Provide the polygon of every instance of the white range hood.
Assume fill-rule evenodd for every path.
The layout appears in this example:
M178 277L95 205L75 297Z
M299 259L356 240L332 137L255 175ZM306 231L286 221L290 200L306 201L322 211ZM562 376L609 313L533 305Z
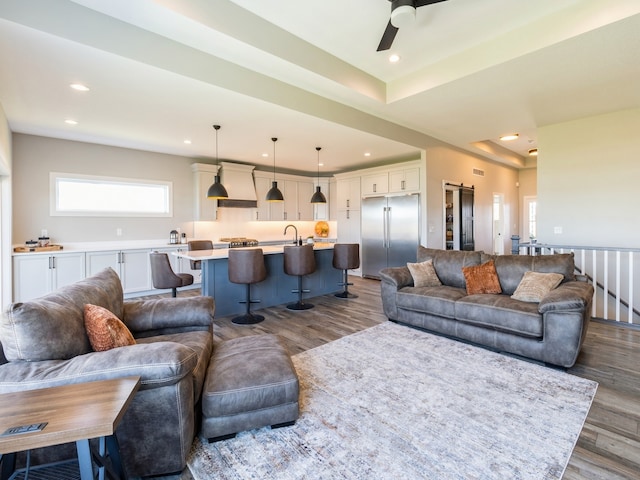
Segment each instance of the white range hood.
M221 181L228 193L228 199L218 199L218 207L249 208L253 208L257 207L257 199L253 175L254 166L250 165L235 164L228 162L220 162L221 170Z

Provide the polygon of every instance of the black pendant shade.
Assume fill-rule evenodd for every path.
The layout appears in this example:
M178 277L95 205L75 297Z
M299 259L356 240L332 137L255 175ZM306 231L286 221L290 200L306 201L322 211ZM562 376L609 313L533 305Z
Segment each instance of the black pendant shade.
M311 198L310 203L314 204L319 203L327 203L325 195L321 192L319 170L320 163L319 158L319 154L322 147L316 147L317 153L317 157L318 179L318 185L316 186L316 190L314 194L313 194Z
M272 187L267 193L265 200L269 202L280 202L285 201L282 192L278 189L277 185L277 181L275 179L275 144L278 139L274 137L270 139L273 141L273 159L274 165L273 169L274 173L274 179L272 182Z
M221 199L228 198L228 194L225 188L220 181L220 177L217 173L214 178L214 182L209 188L207 193L207 197L213 199ZM218 130L221 128L220 125L213 125L216 135L216 164L218 167Z

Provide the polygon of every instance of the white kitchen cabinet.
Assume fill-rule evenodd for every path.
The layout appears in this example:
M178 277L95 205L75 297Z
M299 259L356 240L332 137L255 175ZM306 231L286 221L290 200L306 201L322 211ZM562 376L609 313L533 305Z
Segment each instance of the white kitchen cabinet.
M217 200L211 199L206 196L209 188L213 183L219 167L215 165L195 163L191 165L193 173L194 197L194 221L212 221L217 220Z
M97 273L105 268L110 267L115 270L119 276L123 286L123 291L125 294L143 291L147 291L153 288L151 278L149 256L151 249L133 249L131 250L86 252L87 276Z
M379 172L371 174L362 176L361 184L362 194L363 196L368 195L380 194L384 194L389 192L389 177L388 172Z
M338 233L337 239L339 243L360 243L361 239L361 214L360 210L339 210L338 213L337 223Z
M337 190L336 194L337 198L337 210L341 210L352 209L359 210L361 201L360 177L351 177L349 178L337 179L336 186Z
M389 171L389 192L393 193L410 192L415 192L420 190L420 167L411 168L398 170Z
M298 211L297 220L306 221L310 221L314 220L314 205L310 201L315 191L315 187L313 182L310 180L308 181L298 181L297 190L298 205L297 207Z
M284 202L267 202L265 199L267 192L271 189L273 180L273 175L265 172L254 172L254 176L257 198L257 207L255 216L255 220L295 221L302 220L313 220L314 216L314 212L313 205L309 202L314 191L314 186L311 179L305 180L301 177L293 176L277 176L276 179L278 186L284 197Z
M76 282L85 278L85 255L83 251L74 253L36 254L13 257L14 297L14 302L22 302L36 298L51 292L60 287Z

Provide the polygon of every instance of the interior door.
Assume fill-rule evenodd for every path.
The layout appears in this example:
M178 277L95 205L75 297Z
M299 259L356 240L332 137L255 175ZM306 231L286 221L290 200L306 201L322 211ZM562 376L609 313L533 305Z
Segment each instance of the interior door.
M461 250L473 251L475 247L474 238L474 189L462 186L459 191L460 197L460 236Z

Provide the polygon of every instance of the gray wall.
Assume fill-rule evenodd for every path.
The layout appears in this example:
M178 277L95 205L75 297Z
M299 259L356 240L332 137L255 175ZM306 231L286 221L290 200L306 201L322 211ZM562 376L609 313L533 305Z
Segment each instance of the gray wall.
M121 148L21 134L13 134L13 244L19 244L31 238L38 238L42 229L47 229L52 241L58 243L100 241L116 241L160 239L169 237L169 231L177 227L185 229L193 219L193 176L190 165L195 161L189 158ZM173 182L173 217L163 218L82 217L49 216L49 175L52 171L57 172L169 181ZM116 236L116 228L122 228L122 236Z

